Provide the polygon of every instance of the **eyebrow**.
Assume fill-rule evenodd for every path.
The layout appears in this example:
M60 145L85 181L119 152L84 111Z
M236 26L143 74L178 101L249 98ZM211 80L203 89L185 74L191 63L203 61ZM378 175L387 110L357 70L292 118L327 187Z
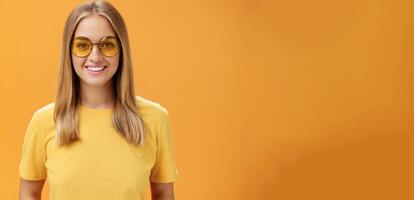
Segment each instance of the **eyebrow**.
M100 41L104 38L107 37L118 37L115 35L106 35L97 40ZM91 42L92 40L92 39L86 36L80 35L76 35L78 36L74 36L74 38L81 37L89 39Z

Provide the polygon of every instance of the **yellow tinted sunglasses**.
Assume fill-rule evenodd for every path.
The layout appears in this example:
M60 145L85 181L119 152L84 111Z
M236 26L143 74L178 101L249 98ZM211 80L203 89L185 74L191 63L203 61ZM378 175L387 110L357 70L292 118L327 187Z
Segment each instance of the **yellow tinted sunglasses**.
M117 55L119 51L119 43L117 37L113 36L108 36L104 37L97 43L92 43L90 39L86 37L80 36L73 38L71 45L71 51L75 56L80 57L84 57L88 56L91 52L94 44L98 45L99 50L103 55L107 57L111 57Z

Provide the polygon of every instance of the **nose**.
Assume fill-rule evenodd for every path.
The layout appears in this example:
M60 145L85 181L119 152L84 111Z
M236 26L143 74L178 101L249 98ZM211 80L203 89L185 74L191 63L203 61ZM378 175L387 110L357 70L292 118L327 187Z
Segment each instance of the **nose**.
M89 60L94 63L98 63L99 62L101 58L101 54L98 48L98 45L94 44L93 43L92 49L89 56L88 57Z

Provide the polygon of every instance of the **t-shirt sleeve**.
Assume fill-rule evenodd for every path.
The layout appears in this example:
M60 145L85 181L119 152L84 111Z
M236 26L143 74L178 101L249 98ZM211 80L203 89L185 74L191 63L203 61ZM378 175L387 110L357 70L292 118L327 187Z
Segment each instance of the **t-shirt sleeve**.
M155 125L157 149L156 161L151 171L150 181L157 183L163 183L174 182L179 174L175 162L173 152L173 147L172 130L170 120L168 115L168 111L164 108L160 115L156 125Z
M21 157L19 165L19 174L22 179L31 180L44 180L47 176L45 164L46 158L44 142L44 134L41 128L37 111L33 115L26 129L22 148Z

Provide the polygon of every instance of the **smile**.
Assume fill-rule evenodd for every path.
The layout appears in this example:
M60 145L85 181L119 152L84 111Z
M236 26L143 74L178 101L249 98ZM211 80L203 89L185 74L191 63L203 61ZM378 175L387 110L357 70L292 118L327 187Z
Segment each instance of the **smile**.
M94 75L99 74L100 74L100 72L104 71L105 68L106 70L107 66L94 67L86 66L85 67L90 73Z

